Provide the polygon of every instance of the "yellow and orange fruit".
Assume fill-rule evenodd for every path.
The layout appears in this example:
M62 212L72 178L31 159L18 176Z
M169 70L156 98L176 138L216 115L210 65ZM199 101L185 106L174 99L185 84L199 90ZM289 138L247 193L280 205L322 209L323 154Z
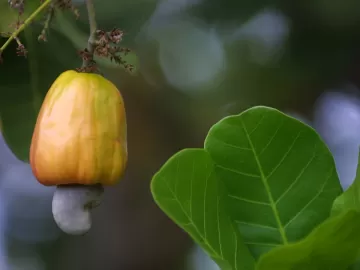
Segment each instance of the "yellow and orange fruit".
M99 183L105 185L112 185L117 183L123 176L127 163L127 131L126 116L123 99L119 91L113 83L98 74L82 73L70 70L61 74L51 86L44 100L38 116L33 135L30 150L30 162L34 175L40 183L47 186L56 185L76 184L91 185Z

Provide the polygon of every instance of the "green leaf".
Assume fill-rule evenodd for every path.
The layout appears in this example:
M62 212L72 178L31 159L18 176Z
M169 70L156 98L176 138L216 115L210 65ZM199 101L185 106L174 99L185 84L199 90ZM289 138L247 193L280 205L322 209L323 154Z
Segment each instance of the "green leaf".
M1 104L1 113L2 131L4 139L14 155L19 159L25 162L29 161L29 150L33 131L36 120L37 114L31 103L24 102L18 99L18 102L10 103L6 105ZM5 91L13 91L13 89L10 87L2 89ZM18 90L21 90L23 86L19 85L20 88L15 90L14 92L18 92Z
M32 53L26 58L19 58L10 63L6 62L6 73L2 74L0 97L0 114L2 125L2 132L5 140L9 147L18 159L27 162L29 159L29 150L33 131L36 121L38 111L41 105L42 96L39 92L38 66L36 56L36 52L33 41L31 27L24 31L27 49Z
M176 154L168 160L154 177L152 181L151 188L155 201L164 212L182 228L189 233L192 238L199 244L222 269L231 269L235 270L246 269L254 269L254 260L246 246L244 244L240 234L232 220L228 216L223 206L223 198L226 193L223 187L216 177L214 170L214 165L208 153L202 149L185 149Z
M225 118L211 128L205 142L205 148L210 154L216 165L216 171L218 176L224 183L229 192L227 202L227 210L238 225L245 242L255 258L273 248L299 240L307 236L314 228L328 217L334 200L341 192L341 186L336 173L334 161L330 152L318 135L311 127L274 109L265 107L254 107L238 115Z
M334 202L332 210L332 214L335 215L347 210L352 209L360 211L360 164L358 163L357 169L356 176L354 181L347 190L338 197ZM359 159L357 160L360 160L360 151L359 154Z
M346 270L350 265L356 261L357 255L360 250L360 213L354 210L350 210L327 220L319 226L303 240L297 243L291 244L274 249L260 258L256 268L258 270L312 270Z

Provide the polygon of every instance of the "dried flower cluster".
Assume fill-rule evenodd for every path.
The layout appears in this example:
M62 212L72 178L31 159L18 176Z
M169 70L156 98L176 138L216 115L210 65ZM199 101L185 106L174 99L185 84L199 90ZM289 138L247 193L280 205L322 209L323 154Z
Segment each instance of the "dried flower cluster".
M88 63L87 65L77 69L78 71L83 72L94 72L98 71L95 60L93 58L94 55L101 57L107 58L124 67L128 71L132 72L134 68L133 65L127 63L122 57L125 56L130 52L130 49L118 46L122 40L124 32L119 29L115 28L113 30L106 32L102 30L96 30L96 39L92 47L90 52L87 48L79 52L80 57L86 62Z
M13 36L12 38L16 41L18 45L17 50L17 54L20 56L27 56L27 51L24 45L20 40L20 39L17 35L13 35L16 31L25 26L26 22L22 18L24 14L25 8L25 0L7 0L10 7L18 12L18 14L16 22L10 25L10 31L0 33L0 36L9 38ZM55 13L56 8L63 10L67 9L70 10L78 17L79 13L77 9L72 5L71 0L53 0L47 9L45 16L46 17L45 21L44 26L38 38L39 40L46 41L46 33L48 30ZM1 55L2 51L0 48L0 63L2 60ZM44 4L44 0L40 0L40 4Z
M113 30L106 32L102 30L97 30L93 41L89 41L89 47L79 52L80 57L82 58L84 63L82 67L77 70L81 72L94 72L98 71L94 56L97 56L107 58L122 66L129 71L133 71L134 67L126 62L122 57L126 55L131 51L127 48L120 47L119 44L122 40L124 32L119 29L113 29ZM25 0L8 0L9 6L17 11L18 13L17 21L11 25L11 30L8 32L0 33L0 36L10 38L16 41L18 46L17 49L17 55L26 57L27 51L24 45L20 40L17 34L26 26L32 22L22 19L25 8ZM44 16L44 26L38 38L39 41L47 41L47 33L51 23L55 15L55 10L70 10L78 19L79 15L79 11L76 9L71 0L52 0L51 2L44 0L39 0L42 6L46 1L47 3ZM0 47L0 63L2 60L1 56L2 50Z
M61 10L71 10L76 17L77 18L79 18L80 15L78 9L76 9L71 0L54 0L55 7L56 7Z
M18 12L20 17L24 12L25 3L25 0L8 0L8 2L11 8L16 9Z

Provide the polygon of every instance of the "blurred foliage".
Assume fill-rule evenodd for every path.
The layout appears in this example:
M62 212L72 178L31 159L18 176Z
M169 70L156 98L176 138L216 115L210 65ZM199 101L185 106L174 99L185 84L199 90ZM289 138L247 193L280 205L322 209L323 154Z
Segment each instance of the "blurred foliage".
M213 24L219 24L225 26L233 25L237 25L244 22L252 17L256 13L264 8L269 6L273 6L278 0L273 1L267 0L246 0L244 1L228 0L225 5L224 2L220 0L209 0L205 1L197 1L199 3L190 8L190 14L198 18L202 19L208 23Z

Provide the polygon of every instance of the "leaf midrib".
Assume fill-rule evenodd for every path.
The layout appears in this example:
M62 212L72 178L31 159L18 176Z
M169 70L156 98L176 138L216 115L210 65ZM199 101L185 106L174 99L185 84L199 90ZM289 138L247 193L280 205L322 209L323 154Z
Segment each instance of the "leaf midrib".
M250 145L251 151L252 151L257 165L259 170L261 180L264 186L269 199L270 205L271 208L274 214L280 235L284 244L284 245L288 244L288 241L285 230L280 219L280 217L275 201L273 197L266 177L264 173L259 159L254 146L250 137L250 135L243 121L241 119L241 123L245 133L247 139Z

